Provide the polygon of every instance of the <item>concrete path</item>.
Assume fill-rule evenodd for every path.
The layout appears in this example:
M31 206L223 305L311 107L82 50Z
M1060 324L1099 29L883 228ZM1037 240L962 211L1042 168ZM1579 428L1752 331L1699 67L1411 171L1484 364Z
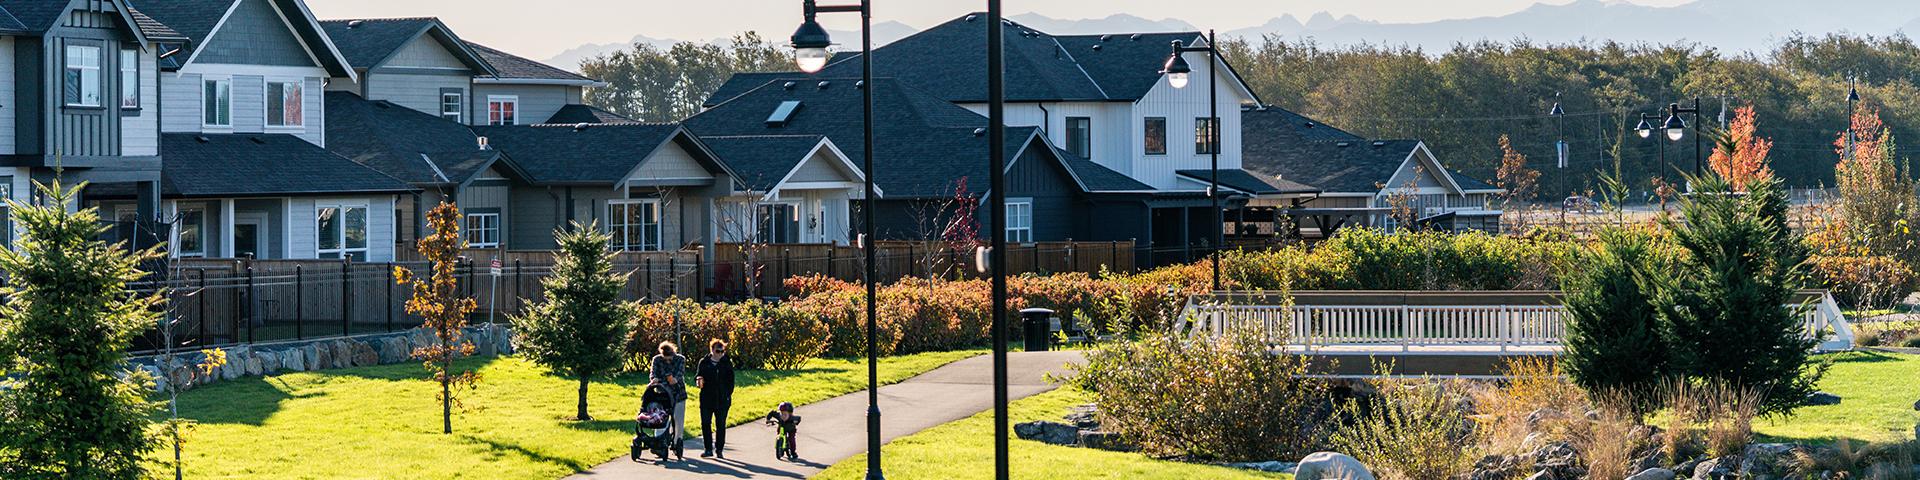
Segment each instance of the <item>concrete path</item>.
M728 429L727 459L698 458L700 439L690 439L686 444L687 460L655 464L651 460L635 463L624 455L567 479L631 479L806 478L835 463L866 451L866 422L867 394L865 390L798 407L797 413L803 417L797 443L800 462L781 461L773 458L773 429L757 421ZM879 392L882 421L883 442L992 409L992 366L989 354L954 362L897 384L881 387ZM1023 398L1057 388L1043 380L1046 373L1064 374L1067 362L1083 362L1080 352L1017 352L1009 354L1009 400ZM688 411L689 428L697 428L697 412ZM771 410L771 406L735 405L739 408Z

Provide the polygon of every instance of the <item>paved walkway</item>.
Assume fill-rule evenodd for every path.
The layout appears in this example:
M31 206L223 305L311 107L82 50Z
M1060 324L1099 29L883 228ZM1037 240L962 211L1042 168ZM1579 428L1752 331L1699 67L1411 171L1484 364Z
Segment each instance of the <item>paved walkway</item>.
M728 429L727 459L698 458L700 439L687 441L687 461L670 461L663 465L651 461L635 463L624 455L567 479L647 479L804 478L866 450L866 419L867 395L865 390L798 407L797 413L803 417L798 442L799 463L773 459L773 430L757 421ZM879 388L883 442L992 409L991 356L984 355L957 361L899 383ZM1064 373L1066 363L1084 361L1079 352L1017 352L1009 354L1009 398L1018 399L1056 389L1044 380L1045 373ZM688 411L689 428L697 428L697 412ZM772 406L737 405L733 408L767 409Z

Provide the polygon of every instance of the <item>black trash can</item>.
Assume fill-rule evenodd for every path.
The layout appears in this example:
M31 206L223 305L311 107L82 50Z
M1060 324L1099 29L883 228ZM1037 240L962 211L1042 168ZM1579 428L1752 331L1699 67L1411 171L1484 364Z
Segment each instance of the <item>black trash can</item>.
M1050 326L1050 321L1054 311L1044 308L1028 308L1020 311L1023 321L1025 352L1049 351L1052 338Z

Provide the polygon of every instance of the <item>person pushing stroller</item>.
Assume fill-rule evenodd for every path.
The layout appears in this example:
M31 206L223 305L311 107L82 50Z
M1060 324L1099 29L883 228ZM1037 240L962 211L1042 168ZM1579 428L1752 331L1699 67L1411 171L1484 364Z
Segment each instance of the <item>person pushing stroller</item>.
M650 451L658 457L659 461L664 462L679 440L680 434L674 421L672 409L675 401L669 388L665 384L651 383L645 389L642 396L641 408L635 419L635 436L632 441L629 457L636 462L641 461L644 453Z
M794 414L794 405L789 402L782 402L776 409L768 413L764 421L767 425L776 427L775 448L776 459L798 460L796 444L797 436L797 426L801 421L801 417Z

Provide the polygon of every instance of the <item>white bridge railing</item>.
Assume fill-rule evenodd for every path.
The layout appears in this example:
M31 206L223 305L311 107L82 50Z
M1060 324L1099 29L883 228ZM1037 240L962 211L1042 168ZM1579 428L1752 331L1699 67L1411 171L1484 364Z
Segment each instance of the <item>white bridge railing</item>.
M1280 296L1271 292L1224 292L1191 298L1175 327L1194 335L1219 334L1242 324L1252 324L1268 338L1310 351L1330 347L1396 347L1405 352L1421 347L1496 347L1503 352L1516 347L1557 349L1563 345L1569 320L1556 292L1296 292L1293 307L1277 305ZM1816 349L1823 351L1847 350L1852 347L1853 331L1832 297L1823 291L1805 291L1801 297L1811 305L1802 312L1808 335L1823 339ZM1799 303L1786 308L1801 308Z

